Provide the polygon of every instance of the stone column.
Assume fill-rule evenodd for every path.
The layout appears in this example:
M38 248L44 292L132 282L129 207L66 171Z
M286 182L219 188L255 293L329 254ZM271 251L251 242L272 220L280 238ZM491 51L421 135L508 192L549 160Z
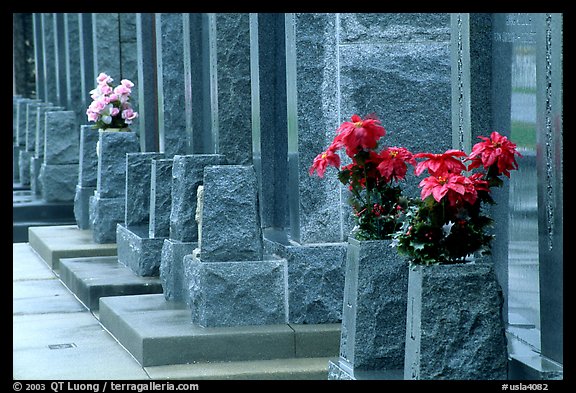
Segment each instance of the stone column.
M16 113L15 124L16 128L14 137L13 148L13 178L24 186L30 185L29 172L29 158L27 164L26 160L21 159L21 152L26 150L27 120L27 108L29 103L37 103L42 102L39 100L27 98L16 99ZM25 168L21 168L21 162L23 162Z
M197 252L184 257L185 276L189 291L192 316L192 323L204 327L252 325L279 324L287 322L287 301L285 297L286 261L281 259L263 260L263 245L258 202L258 189L256 175L253 166L223 165L204 168L203 201L201 224L202 239Z
M165 153L167 157L171 158L175 155L183 155L190 151L191 138L186 127L186 111L183 105L186 101L186 88L184 66L184 34L183 15L174 13L157 13L156 18L156 36L158 108L158 118L159 150Z
M47 202L64 202L73 201L78 177L79 137L79 129L76 121L76 117L74 111L53 111L45 113L44 157L44 161L40 170L39 180L42 184L42 198Z

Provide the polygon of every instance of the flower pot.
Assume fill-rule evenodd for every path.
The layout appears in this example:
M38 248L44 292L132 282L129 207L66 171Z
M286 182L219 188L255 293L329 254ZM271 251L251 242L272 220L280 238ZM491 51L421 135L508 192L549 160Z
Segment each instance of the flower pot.
M475 262L454 264L411 267L409 273L406 339L406 350L404 379L490 380L507 379L507 346L502 315L503 296L492 263Z
M405 338L408 273L408 261L397 253L390 245L390 240L359 241L350 237L348 241L340 349L339 366L355 379L373 378L402 379L405 345Z

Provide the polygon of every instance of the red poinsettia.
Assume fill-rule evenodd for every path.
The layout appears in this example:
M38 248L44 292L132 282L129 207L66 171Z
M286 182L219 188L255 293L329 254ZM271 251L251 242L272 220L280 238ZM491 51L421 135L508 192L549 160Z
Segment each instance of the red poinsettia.
M432 195L436 201L440 203L445 196L449 202L450 206L455 206L460 205L463 201L473 205L477 198L477 190L473 181L465 176L448 172L441 175L432 175L422 180L418 186L422 187L421 194L421 199L425 200L428 196Z
M315 170L321 179L322 178L328 166L339 168L340 164L340 158L333 148L328 148L326 151L320 154L315 158L309 172L311 176Z
M508 138L499 134L498 132L494 131L489 138L481 136L478 137L485 142L480 142L474 145L471 153L466 160L471 161L468 170L482 166L487 170L495 164L499 174L503 174L510 178L510 170L519 168L516 160L515 155L522 156L516 150L516 144L512 143Z
M376 148L379 139L385 135L385 129L381 126L381 122L376 117L363 119L354 113L350 121L343 122L337 130L337 134L332 146L338 148L345 147L347 156L352 157L362 149L370 150Z
M458 157L466 157L466 153L460 150L451 149L442 154L424 153L418 153L414 155L414 158L427 158L427 160L418 163L415 169L416 176L419 176L425 169L432 175L441 175L447 172L456 173L460 173L467 168Z
M379 155L380 161L377 168L382 176L389 182L393 179L397 181L404 179L408 169L407 164L408 163L414 166L417 164L413 154L405 148L399 147L390 147L383 150Z

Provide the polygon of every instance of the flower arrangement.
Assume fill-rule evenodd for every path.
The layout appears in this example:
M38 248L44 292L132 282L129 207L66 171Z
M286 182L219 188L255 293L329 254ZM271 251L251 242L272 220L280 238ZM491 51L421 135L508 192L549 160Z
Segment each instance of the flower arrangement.
M89 122L95 122L94 128L104 129L111 128L125 128L132 124L133 120L138 117L138 113L134 111L130 103L130 97L134 84L129 80L123 79L120 84L115 87L112 86L113 79L108 75L102 72L96 77L97 87L90 91L92 102L89 106L86 112Z
M521 156L516 149L516 145L497 132L492 132L489 138L480 136L483 141L474 145L469 155L460 150L449 150L442 154L420 153L413 155L417 159L425 159L416 165L415 172L419 177L426 170L429 176L423 179L419 184L421 188L420 201L416 198L411 199L405 213L400 218L402 224L393 237L399 252L409 256L412 264L419 264L423 265L461 263L466 261L473 254L486 255L490 253L490 244L493 236L486 232L493 220L483 212L484 204L495 204L489 192L492 187L499 187L503 184L502 175L510 177L510 170L519 168L515 155ZM471 162L466 168L465 162Z
M492 187L503 186L502 176L510 177L510 170L518 169L516 145L497 132L492 132L490 137L480 136L481 142L474 145L469 156L462 150L451 149L441 154L425 153L414 154L402 147L379 146L386 131L376 116L370 115L363 119L356 114L340 125L332 142L326 150L315 157L309 171L310 175L317 174L321 179L329 166L337 168L339 181L348 187L350 194L349 203L353 209L355 224L351 236L359 240L392 239L392 244L402 254L409 256L411 263L423 265L461 263L477 252L481 255L489 254L493 235L487 232L493 221L485 212L485 205L495 204L490 192ZM406 176L409 164L413 166L417 177L426 171L429 176L420 181L421 194L419 199L405 197L399 184ZM342 148L351 160L350 164L341 167L341 159L338 153Z
M380 139L385 136L386 132L379 119L373 115L368 116L364 119L355 114L351 117L351 121L344 121L336 131L336 135L327 150L316 156L310 169L310 175L316 174L322 179L329 165L338 169L338 178L341 183L348 186L350 193L349 202L354 211L355 227L350 235L359 240L367 240L390 239L401 224L398 218L407 206L407 199L403 197L399 182L404 179L407 172L407 164L416 165L413 154L405 148L397 147L379 146ZM341 161L338 151L344 149L346 154L351 160L350 164L340 167Z

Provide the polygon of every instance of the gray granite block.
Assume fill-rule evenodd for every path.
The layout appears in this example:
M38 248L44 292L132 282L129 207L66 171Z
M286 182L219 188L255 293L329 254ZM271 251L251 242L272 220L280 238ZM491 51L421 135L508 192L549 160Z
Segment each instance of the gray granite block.
M126 153L139 152L140 148L138 140L138 135L134 132L99 131L99 153L97 177L97 190L102 198L107 198L124 197L126 184Z
M347 363L352 370L402 370L404 366L408 273L408 260L397 254L396 250L390 247L391 240L359 241L349 237L348 243L340 349L340 361Z
M51 165L43 163L40 170L39 179L41 183L42 199L48 202L70 202L74 200L75 194L75 189L78 177L78 164L73 164Z
M79 185L83 187L96 187L97 185L98 157L96 152L96 148L99 137L99 132L90 125L81 125L80 128L79 163Z
M190 306L192 313L192 323L204 327L214 327L252 325L269 325L286 323L285 277L286 271L285 260L256 261L214 262L203 262L189 254L183 261L185 274L189 287L191 301Z
M161 258L163 239L158 238L152 239L148 237L148 225L128 227L118 223L116 231L116 237L118 261L130 269L137 275L143 277L147 277L158 276Z
M30 186L32 191L34 195L41 196L42 194L42 187L41 182L39 179L41 167L43 160L40 158L33 156L30 159Z
M150 191L149 235L151 238L158 237L166 238L170 236L170 219L172 200L172 173L173 159L153 159L151 166Z
M94 196L90 197L90 223L92 231L93 240L97 243L115 243L116 239L116 228L117 224L122 223L124 218L125 201L123 197L109 198L103 198L97 191Z
M404 379L493 380L507 380L508 357L504 323L502 317L503 295L495 274L493 263L468 263L464 264L421 266L410 269L408 295L409 304L407 317L406 348Z
M195 218L197 199L196 193L198 185L202 184L204 175L203 173L205 166L223 164L225 159L223 155L209 154L198 154L196 155L176 155L173 160L172 175L172 199L170 217L170 238L186 242L194 242L198 240L198 230Z
M44 158L46 164L77 164L79 161L79 131L74 111L50 111L45 113Z
M143 153L126 153L126 175L125 192L126 197L125 224L127 227L144 225L148 226L150 214L150 205L151 163L153 159L164 158L164 153L145 152Z
M90 229L90 198L93 196L96 189L95 187L88 187L76 185L76 190L74 200L74 216L79 229Z
M31 185L30 170L30 159L34 154L21 148L19 151L19 166L18 164L19 170L19 180L22 185Z
M46 117L46 112L56 112L64 110L64 107L56 106L51 104L44 106L40 106L37 111L36 116L35 141L35 156L40 158L44 158L45 147L44 149L45 139Z
M164 239L161 252L160 273L160 279L162 283L164 295L167 301L171 301L186 302L189 306L190 300L187 283L184 275L183 258L187 255L191 254L198 244L195 242L183 242L171 239Z
M16 182L20 182L20 170L19 165L20 155L20 151L24 149L22 148L24 147L15 145L13 147L13 181Z
M207 262L240 261L244 260L248 261L261 260L263 255L262 231L260 225L257 178L253 166L227 165L206 167L204 171L204 202L202 212L202 239L200 244L201 260Z
M341 322L345 275L347 243L331 243L300 245L286 245L265 240L265 249L266 253L276 254L288 261L288 285L289 307L289 319L290 323L307 324L336 323Z

